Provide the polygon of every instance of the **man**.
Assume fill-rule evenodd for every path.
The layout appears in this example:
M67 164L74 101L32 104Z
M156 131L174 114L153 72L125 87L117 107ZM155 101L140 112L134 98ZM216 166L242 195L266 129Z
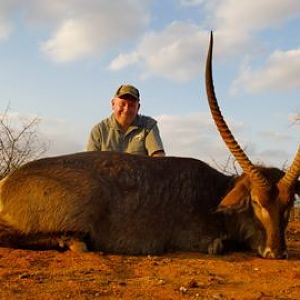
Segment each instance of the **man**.
M124 152L146 156L165 156L164 150L156 120L146 116L140 115L138 113L140 106L140 95L138 89L133 86L125 83L118 88L111 102L113 113L109 118L103 120L92 128L89 138L87 147L87 151L95 151L93 150Z

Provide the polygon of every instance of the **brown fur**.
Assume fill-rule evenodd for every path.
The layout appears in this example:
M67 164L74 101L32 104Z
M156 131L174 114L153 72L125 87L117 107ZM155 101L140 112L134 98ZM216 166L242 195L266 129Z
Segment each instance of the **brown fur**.
M129 254L152 254L178 250L207 252L214 254L226 251L226 246L240 244L252 249L266 248L266 228L256 216L252 206L249 179L244 175L238 179L222 174L205 163L196 159L170 157L158 158L148 158L131 155L108 152L85 152L75 154L38 160L24 166L10 175L1 182L0 199L0 242L3 246L34 248L69 248L76 251L84 251L85 245L91 250ZM284 172L275 169L263 169L272 182L277 182ZM282 232L283 239L276 249L279 258L285 250L284 231L286 224L282 222L282 227L275 229Z

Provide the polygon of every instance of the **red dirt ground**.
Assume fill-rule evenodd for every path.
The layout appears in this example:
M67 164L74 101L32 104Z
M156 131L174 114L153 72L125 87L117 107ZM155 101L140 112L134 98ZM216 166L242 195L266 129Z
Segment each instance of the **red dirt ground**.
M87 253L79 254L68 251L63 253L55 251L35 251L0 248L0 300L23 299L148 299L216 299L300 299L300 221L292 221L289 226L287 234L290 256L288 260L267 260L259 258L253 253L233 253L216 257L195 253L182 253L168 254L161 256L129 256L107 255L99 253Z

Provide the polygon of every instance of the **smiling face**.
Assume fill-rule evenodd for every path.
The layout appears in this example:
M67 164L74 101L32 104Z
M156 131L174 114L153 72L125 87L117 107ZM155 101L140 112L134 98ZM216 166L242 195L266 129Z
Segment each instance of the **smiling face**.
M125 131L126 131L131 124L132 124L138 113L140 105L138 101L133 97L130 95L124 95L120 98L116 98L112 99L112 108L114 116L121 128Z

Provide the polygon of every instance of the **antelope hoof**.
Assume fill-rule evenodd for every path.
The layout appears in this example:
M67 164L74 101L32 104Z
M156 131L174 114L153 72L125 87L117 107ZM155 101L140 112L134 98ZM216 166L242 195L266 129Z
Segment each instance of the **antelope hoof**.
M66 240L64 239L60 239L59 242L59 246L62 248L67 248L72 251L76 253L88 252L88 249L85 242L79 240L73 239Z
M224 250L224 246L221 238L216 238L209 244L208 249L208 254L211 255L218 255L222 254Z
M72 251L76 253L79 253L88 252L88 249L85 242L80 241L76 240L71 240L69 243L68 248Z

